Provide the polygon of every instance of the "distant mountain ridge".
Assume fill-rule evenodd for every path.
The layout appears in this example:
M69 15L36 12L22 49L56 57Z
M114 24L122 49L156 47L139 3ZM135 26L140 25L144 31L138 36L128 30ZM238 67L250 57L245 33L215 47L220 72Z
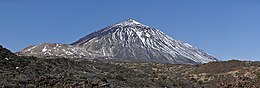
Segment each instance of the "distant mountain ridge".
M192 64L205 63L214 61L218 60L214 57L199 49L194 47L187 43L174 39L160 31L156 29L142 24L132 19L128 19L127 21L120 22L106 27L102 29L87 35L86 36L71 44L57 44L45 43L38 45L28 47L16 53L22 55L28 56L45 57L59 57L72 58L95 59L113 59L120 60L139 61L143 61L163 63L186 64Z

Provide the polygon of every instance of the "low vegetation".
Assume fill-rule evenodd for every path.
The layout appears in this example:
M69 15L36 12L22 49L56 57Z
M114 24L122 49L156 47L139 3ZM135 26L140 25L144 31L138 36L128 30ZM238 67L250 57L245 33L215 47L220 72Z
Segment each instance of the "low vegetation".
M260 72L257 72L256 75L259 80L260 78Z
M0 86L3 87L29 87L33 88L44 87L84 87L88 88L95 87L109 87L113 88L118 87L167 87L184 87L188 88L193 87L212 87L216 86L223 87L246 87L248 88L259 87L259 75L260 67L252 65L249 64L260 64L260 63L252 62L231 61L223 62L214 62L206 64L194 66L195 65L178 65L168 64L146 63L117 62L99 61L93 61L79 60L77 61L63 58L51 59L42 59L31 57L15 57L17 58L1 59L0 66L0 79L1 77ZM220 68L216 67L216 64L226 66L229 68ZM206 68L211 68L216 69L223 69L221 70L211 70ZM248 68L246 65L250 65Z
M73 60L64 58L48 59L44 59L32 57L28 57L16 56L12 54L6 55L7 50L0 59L0 87L7 88L51 88L55 87L60 88L69 87L92 88L128 88L126 87L137 88L143 87L152 88L181 88L179 87L188 88L195 88L199 87L211 88L218 87L223 88L227 87L228 88L232 87L239 88L260 88L260 62L238 61L234 60L230 61L218 62L213 62L205 64L197 65L166 64L151 63L141 62L125 62L111 61L89 60Z

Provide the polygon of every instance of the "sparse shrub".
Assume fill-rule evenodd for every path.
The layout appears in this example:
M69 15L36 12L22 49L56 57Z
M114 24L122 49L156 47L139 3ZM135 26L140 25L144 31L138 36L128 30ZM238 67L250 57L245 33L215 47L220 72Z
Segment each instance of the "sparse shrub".
M30 88L38 88L33 84L29 84L25 87Z
M4 84L3 88L19 88L19 85L15 84L7 83L8 84Z
M235 83L241 83L245 82L242 87L249 88L258 88L260 77L260 72L255 73L257 77L256 79L238 79L225 73L239 69L237 71L243 70L244 65L245 62L238 61L216 62L207 63L207 64L192 66L194 65L181 65L159 64L150 64L134 62L130 63L126 62L123 63L119 62L114 62L90 61L84 60L80 61L76 61L69 59L62 58L50 59L44 59L33 57L24 57L16 56L18 57L9 58L9 60L0 59L0 81L0 87L14 88L23 87L22 85L27 84L26 87L31 88L57 88L80 87L84 87L89 88L92 86L109 87L113 88L117 87L122 88L138 88L143 87L156 88L165 87L169 88L173 87L184 88L203 88L201 87L210 88L219 87L221 88L227 86L229 82L231 86ZM197 81L197 77L194 78L189 75L196 73L200 74L203 73L207 73L206 78L214 77L214 79L205 82L201 81ZM253 69L260 66L260 62L255 62L250 65ZM20 69L14 69L17 65ZM152 68L159 69L154 71Z
M116 74L115 79L122 81L126 81L126 80L123 76L119 75L117 75Z
M197 83L199 84L197 85L202 85L203 83L202 79L201 81L200 79Z
M260 78L260 72L257 72L256 75L259 80Z
M167 76L163 75L160 77L164 80L168 79L167 78Z
M173 83L179 86L184 86L184 82L180 80L177 80Z

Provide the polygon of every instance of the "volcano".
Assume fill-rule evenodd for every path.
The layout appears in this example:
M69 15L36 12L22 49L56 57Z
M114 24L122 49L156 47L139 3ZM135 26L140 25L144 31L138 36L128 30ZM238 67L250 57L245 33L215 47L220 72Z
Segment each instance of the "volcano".
M46 43L42 43L44 44L30 46L16 53L19 55L32 56L43 58L48 58L61 57L68 58L89 59L109 59L127 61L142 61L163 63L182 64L197 64L210 62L218 60L216 58L208 54L202 50L195 47L187 43L174 39L157 29L152 27L147 26L139 22L132 19L128 19L128 20L111 25L106 27L102 29L89 34L70 44Z

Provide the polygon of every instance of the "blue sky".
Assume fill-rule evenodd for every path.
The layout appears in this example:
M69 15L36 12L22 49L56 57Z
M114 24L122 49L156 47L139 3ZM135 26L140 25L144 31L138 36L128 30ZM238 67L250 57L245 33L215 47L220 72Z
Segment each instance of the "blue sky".
M242 60L260 60L260 0L0 0L0 44L10 49L15 52L27 46L46 42L55 43L71 43L84 36L92 32L100 29L112 24L132 18L146 25L159 29L165 33L176 39L184 41L209 53L221 60L237 59Z

